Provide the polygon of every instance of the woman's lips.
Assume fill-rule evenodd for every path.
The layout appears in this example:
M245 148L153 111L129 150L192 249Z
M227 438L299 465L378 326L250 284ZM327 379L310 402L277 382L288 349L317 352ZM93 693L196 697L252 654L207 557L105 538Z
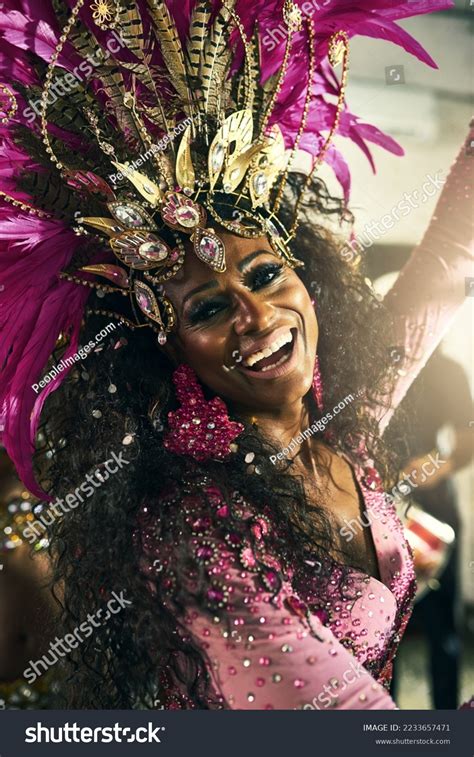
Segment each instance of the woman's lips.
M256 370L251 368L247 368L240 363L237 370L252 378L261 379L270 379L279 378L289 373L294 369L298 362L299 352L299 337L297 329L290 329L294 339L291 344L291 348L285 356L283 360L275 352L275 361L279 363L272 367L268 367L264 370Z

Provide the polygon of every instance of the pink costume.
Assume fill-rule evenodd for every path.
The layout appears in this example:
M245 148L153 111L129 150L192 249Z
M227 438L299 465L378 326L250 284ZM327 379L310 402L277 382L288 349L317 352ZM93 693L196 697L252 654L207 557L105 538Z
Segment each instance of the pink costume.
M216 706L237 709L395 709L395 705L386 689L391 677L391 664L410 616L415 588L414 571L409 548L393 504L388 502L370 461L354 470L359 487L362 507L371 517L371 531L379 565L380 581L352 569L346 580L346 599L328 590L321 596L316 565L282 565L280 557L265 550L268 529L277 528L265 506L241 502L241 518L251 518L256 539L253 548L227 526L228 509L218 489L208 480L201 483L206 499L186 495L186 481L180 491L170 492L161 499L159 518L168 517L172 527L174 508L180 508L187 513L188 533L176 533L176 544L186 545L190 559L187 590L194 591L199 570L204 570L211 580L206 596L209 613L192 606L187 607L183 625L206 656L215 691ZM391 342L404 347L405 363L396 387L390 411L381 416L381 426L385 429L394 410L436 346L465 297L466 277L474 275L471 253L470 159L464 147L450 173L430 227L386 299L397 318L397 335ZM178 588L173 567L173 550L162 547L156 536L153 504L143 508L141 519L144 550L144 569L154 576L160 573L171 604ZM169 681L163 707L174 708L191 706L175 681ZM275 570L284 567L285 582L278 588L275 582Z

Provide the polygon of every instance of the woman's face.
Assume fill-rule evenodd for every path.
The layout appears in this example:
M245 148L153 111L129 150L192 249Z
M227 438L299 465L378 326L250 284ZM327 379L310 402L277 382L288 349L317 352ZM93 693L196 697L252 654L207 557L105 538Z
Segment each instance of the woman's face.
M201 381L220 396L229 400L238 408L279 411L288 403L292 403L304 396L311 387L318 335L318 325L308 291L295 273L276 256L266 238L246 239L224 232L218 232L226 247L227 270L223 273L215 273L188 249L183 267L176 277L165 284L165 292L173 304L177 314L177 326L169 340L169 349L177 363L187 363L193 368Z

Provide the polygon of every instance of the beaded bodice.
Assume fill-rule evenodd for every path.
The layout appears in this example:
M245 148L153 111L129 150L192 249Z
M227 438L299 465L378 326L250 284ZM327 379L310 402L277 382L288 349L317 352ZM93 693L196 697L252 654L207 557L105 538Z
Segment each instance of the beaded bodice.
M237 505L238 515L249 524L254 540L249 540L233 527L228 504L218 488L203 481L203 497L171 495L165 504L172 520L173 507L185 508L188 533L180 533L181 544L187 541L189 558L186 575L177 575L173 561L174 550L156 538L152 505L145 507L141 517L148 575L163 582L171 601L185 582L187 591L201 597L199 605L189 606L184 621L194 640L206 655L217 698L223 707L267 709L276 708L301 708L311 703L330 678L335 686L330 706L348 706L347 695L341 698L337 690L335 670L343 666L342 675L354 665L357 671L356 686L347 687L352 708L367 706L368 699L385 707L391 702L381 686L390 682L391 662L410 614L415 590L414 570L402 527L392 504L388 503L371 469L358 468L356 472L377 553L381 582L354 569L343 575L343 569L334 564L333 573L323 583L313 561L289 564L268 547L268 534L276 525L267 511L242 502ZM190 706L181 692L170 687L167 693L167 706ZM206 576L205 595L200 594L198 577ZM326 681L327 670L334 672Z

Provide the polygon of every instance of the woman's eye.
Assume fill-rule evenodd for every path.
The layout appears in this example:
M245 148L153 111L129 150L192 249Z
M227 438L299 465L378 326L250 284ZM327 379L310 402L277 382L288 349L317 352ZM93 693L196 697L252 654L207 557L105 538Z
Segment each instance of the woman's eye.
M266 264L256 269L256 270L251 277L251 286L252 290L257 290L269 284L279 276L283 269L283 265L277 264Z
M191 324L192 325L208 321L221 313L227 306L227 300L210 299L197 304L191 308L188 317ZM269 263L261 266L249 274L249 279L246 284L252 291L256 291L266 286L279 277L284 267L282 264Z
M220 312L225 306L223 302L211 301L200 303L192 308L189 314L189 319L192 324L209 320Z

